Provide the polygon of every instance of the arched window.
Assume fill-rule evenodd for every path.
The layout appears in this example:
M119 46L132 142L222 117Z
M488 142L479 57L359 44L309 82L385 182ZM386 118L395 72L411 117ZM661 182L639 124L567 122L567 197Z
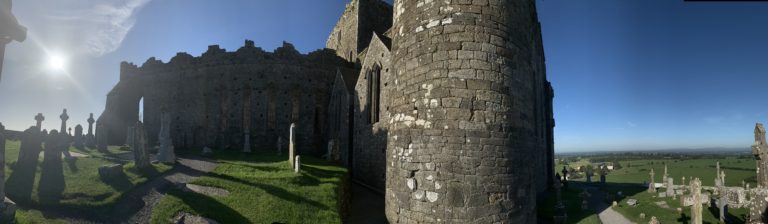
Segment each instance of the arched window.
M367 71L368 83L368 103L367 107L369 114L369 124L373 124L379 121L380 99L380 79L381 67L375 64L371 70Z

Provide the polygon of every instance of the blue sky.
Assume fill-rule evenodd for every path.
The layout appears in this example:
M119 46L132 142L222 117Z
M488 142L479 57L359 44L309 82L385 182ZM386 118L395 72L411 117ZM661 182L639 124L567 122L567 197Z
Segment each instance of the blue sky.
M538 0L539 19L542 23L548 76L555 89L555 143L557 152L710 147L748 147L752 142L752 129L756 121L768 121L768 105L765 90L768 73L768 3L685 3L681 0L629 0L615 1L593 0ZM214 43L232 51L242 46L245 39L255 40L257 46L271 51L285 41L291 42L303 53L324 47L327 36L343 11L346 0L217 1L205 0L73 0L69 1L17 0L14 4L14 14L29 29L30 37L25 43L14 43L8 46L0 91L0 105L14 105L0 107L0 120L10 129L21 130L34 124L33 116L40 111L46 115L45 128L57 128L62 107L69 110L70 124L84 124L89 112L98 115L103 111L106 94L118 80L120 60L141 64L151 56L167 61L179 51L198 56ZM66 70L53 71L46 65L49 57L57 54L66 59Z

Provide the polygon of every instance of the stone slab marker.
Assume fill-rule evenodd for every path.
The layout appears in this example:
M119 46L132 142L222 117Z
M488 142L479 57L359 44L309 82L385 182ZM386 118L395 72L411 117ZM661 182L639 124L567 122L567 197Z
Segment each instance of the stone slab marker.
M292 123L290 127L289 142L289 162L292 166L296 165L294 164L295 150L295 127L296 127L295 123Z
M133 128L133 143L131 144L134 155L134 161L137 168L144 168L150 166L148 151L146 140L146 135L144 131L144 127L141 121L138 121Z
M655 174L653 169L651 167L651 170L649 174L650 178L648 189L648 192L651 193L655 193L656 191L655 187L654 176Z
M693 205L691 207L691 224L702 224L702 207L701 182L699 178L696 178L690 181L690 187L692 191L691 193L693 201Z
M96 135L96 141L97 147L99 151L106 152L108 149L108 131L102 123L101 122L97 124Z
M78 148L79 149L84 149L85 139L83 135L83 130L82 126L78 124L75 128L74 143L74 147Z
M666 186L667 186L666 190L666 194L669 196L675 195L674 194L674 188L673 179L672 177L668 177L666 181Z
M333 159L332 153L333 153L334 142L333 140L329 140L327 146L327 161L332 161Z
M57 132L56 130L52 130L46 141L43 161L41 165L40 179L38 185L38 195L41 204L58 204L65 189L65 182L62 163L62 152L68 148L69 148L69 137L66 132Z
M300 156L298 154L295 158L295 160L294 169L295 173L299 173L300 171L301 164L300 160Z
M280 155L281 155L282 151L282 138L280 135L277 140L277 146L276 144L277 150L277 154Z
M161 125L158 137L159 144L159 148L157 156L157 160L163 163L175 163L176 159L175 154L173 142L170 131L171 127L171 121L172 119L169 113L163 113L161 116Z

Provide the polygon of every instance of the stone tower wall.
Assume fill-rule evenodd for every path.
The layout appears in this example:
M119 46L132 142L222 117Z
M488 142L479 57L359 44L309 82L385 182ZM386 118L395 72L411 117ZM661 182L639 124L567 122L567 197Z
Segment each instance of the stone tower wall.
M546 100L540 95L545 92L542 74L537 74L537 66L543 63L543 58L535 57L537 32L537 17L533 0L395 0L394 11L392 59L396 90L390 94L389 108L391 115L387 149L386 216L391 223L441 222L462 223L535 223L535 197L540 171L535 171L542 162L538 157L546 154L547 146L537 131L545 132L546 118L536 115L547 113L541 109Z

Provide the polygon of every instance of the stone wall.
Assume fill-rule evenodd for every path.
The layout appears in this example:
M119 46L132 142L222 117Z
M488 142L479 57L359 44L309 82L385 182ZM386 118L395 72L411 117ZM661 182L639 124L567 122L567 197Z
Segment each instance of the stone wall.
M391 114L386 161L386 215L391 223L440 222L465 223L535 223L536 192L549 169L541 158L548 153L547 135L549 128L544 104L548 102L543 67L543 54L538 43L538 24L534 1L468 0L436 1L430 0L395 0L391 67L395 77L393 90L390 95L389 110Z
M346 59L351 62L358 62L357 59L359 53L368 46L374 32L375 33L382 34L391 27L392 6L380 0L352 0L346 7L344 12L329 36L326 44L326 48L336 50L339 56Z
M305 153L311 149L316 152L324 152L323 148L309 147L323 143L323 134L326 130L325 119L330 92L335 76L340 69L349 69L349 63L338 57L333 50L319 50L303 56L287 43L273 52L266 52L254 46L252 41L246 41L246 45L235 52L228 52L214 45L200 57L193 57L185 53L180 53L167 64L151 58L140 67L124 63L121 70L121 80L109 94L105 111L98 120L108 130L110 144L123 144L127 127L139 117L138 105L143 96L144 109L143 118L150 144L156 143L161 111L167 111L172 115L171 133L175 146L182 148L198 148L206 147L242 149L244 129L249 129L252 137L251 141L256 149L273 149L278 135L288 140L288 130L291 122L297 122L299 152Z
M354 128L353 177L383 192L385 187L385 169L388 120L390 119L390 115L386 107L393 80L391 73L390 53L389 48L382 39L387 37L380 37L377 33L372 39L369 47L365 49L362 58L362 67L354 91Z

